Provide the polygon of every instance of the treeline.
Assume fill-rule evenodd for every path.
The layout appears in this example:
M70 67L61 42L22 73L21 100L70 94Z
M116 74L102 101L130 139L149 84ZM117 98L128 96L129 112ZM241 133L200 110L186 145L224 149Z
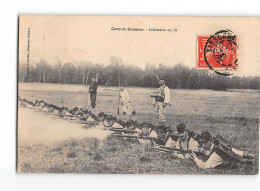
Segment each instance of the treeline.
M86 62L78 63L75 65L71 63L57 64L49 64L43 60L36 64L29 67L29 79L27 74L28 70L26 64L20 64L19 73L19 81L24 81L44 83L78 84L86 84L90 82L91 77L95 77L98 73L98 80L100 85L111 86L118 86L119 82L128 86L147 87L158 87L158 81L156 77L156 73L160 77L165 78L168 87L178 89L212 89L216 90L237 89L260 89L260 77L227 77L203 70L191 69L180 64L176 65L172 67L161 65L157 68L153 65L148 63L144 69L137 67L123 64L121 60L113 57L108 65L100 64L94 64L90 62Z

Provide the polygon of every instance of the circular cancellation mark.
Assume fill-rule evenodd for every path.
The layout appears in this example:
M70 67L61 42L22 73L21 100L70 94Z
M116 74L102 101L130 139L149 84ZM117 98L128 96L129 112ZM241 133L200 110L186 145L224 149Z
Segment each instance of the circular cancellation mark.
M237 69L237 48L238 50L237 41L237 36L230 30L220 30L213 35L209 37L204 47L204 58L207 65L210 69L215 71L218 74L226 76L232 75L233 74L229 72L233 70L233 69Z

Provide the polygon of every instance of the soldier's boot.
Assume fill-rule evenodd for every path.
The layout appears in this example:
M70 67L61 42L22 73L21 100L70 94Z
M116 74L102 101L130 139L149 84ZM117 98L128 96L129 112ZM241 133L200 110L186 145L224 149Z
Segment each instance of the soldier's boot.
M242 158L247 159L254 159L255 157L255 155L253 154L247 153L249 152L244 152Z

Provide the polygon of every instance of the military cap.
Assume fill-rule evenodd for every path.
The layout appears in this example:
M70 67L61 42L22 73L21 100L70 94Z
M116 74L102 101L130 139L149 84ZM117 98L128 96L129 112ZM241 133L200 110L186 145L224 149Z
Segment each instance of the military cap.
M174 126L170 126L169 128L168 126L168 130L171 132L175 132L176 130Z
M146 124L146 122L141 123L137 123L136 121L136 124L137 128L142 129L146 127L147 127Z
M185 124L178 124L176 128L178 134L179 133L180 134L185 132L186 128Z
M108 116L103 112L99 112L98 115L98 117L102 117L105 116L103 117Z
M54 106L55 109L60 110L61 108L55 105Z
M148 127L152 129L156 129L156 126L150 123L148 123Z
M157 132L166 132L167 131L167 127L166 127L162 125L158 126L155 128L156 133Z
M158 80L162 80L165 81L165 79L166 78L162 77Z
M52 104L48 104L46 103L45 105L47 108L52 107Z
M79 108L78 107L74 107L73 110L74 111L79 111Z
M106 118L107 121L116 120L116 118L111 115L107 115Z
M200 134L198 142L201 143L205 143L209 142L213 140L213 138L210 132L204 131L206 132L201 133L201 136Z
M86 108L80 108L81 111L86 112L89 110Z
M135 121L131 120L129 120L124 124L127 126L135 125Z

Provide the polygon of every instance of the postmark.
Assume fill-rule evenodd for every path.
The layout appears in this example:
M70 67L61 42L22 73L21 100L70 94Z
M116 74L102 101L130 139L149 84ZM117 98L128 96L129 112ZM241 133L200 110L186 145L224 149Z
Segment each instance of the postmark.
M238 47L237 42L237 37L232 31L228 30L221 30L212 35L208 35L198 36L197 41L198 46L198 50L197 55L198 53L197 62L197 68L200 69L207 69L214 70L217 74L224 75L232 75L232 71L234 71L238 69L238 64L237 51Z

